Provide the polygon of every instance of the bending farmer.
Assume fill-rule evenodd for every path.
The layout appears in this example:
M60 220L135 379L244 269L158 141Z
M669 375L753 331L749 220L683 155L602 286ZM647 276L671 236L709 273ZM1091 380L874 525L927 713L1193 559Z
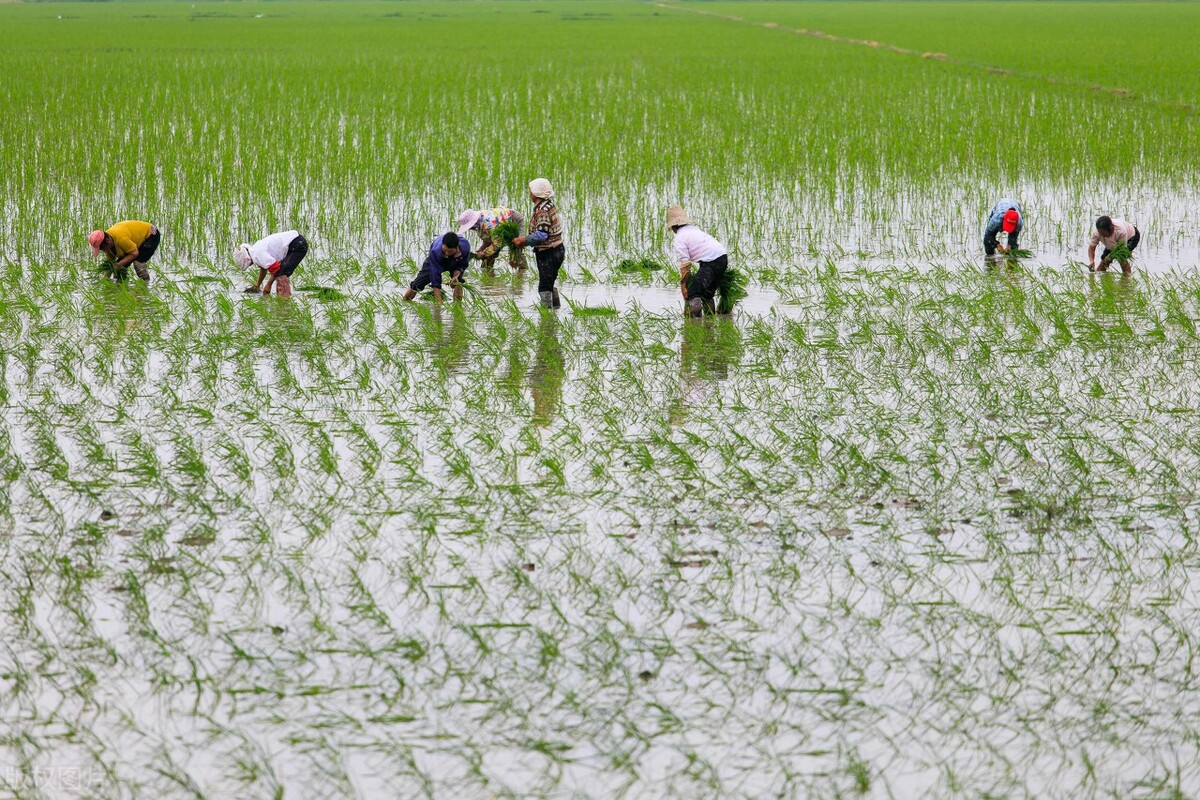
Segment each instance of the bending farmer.
M1140 242L1140 232L1137 227L1122 219L1115 219L1105 215L1096 219L1095 230L1090 239L1088 253L1089 269L1095 271L1095 251L1102 242L1104 246L1098 271L1105 272L1113 260L1117 260L1121 265L1123 274L1130 275L1132 271L1132 254Z
M674 243L681 275L681 292L685 300L687 313L695 317L715 312L714 298L728 265L727 250L720 242L705 232L693 226L682 208L678 205L667 208L667 226L674 234ZM692 265L697 265L696 275L691 275Z
M246 288L244 292L253 293L262 290L262 295L269 295L273 284L279 297L288 297L292 295L290 279L296 268L308 253L308 244L305 238L293 229L285 232L272 234L252 244L243 243L236 247L233 256L236 265L243 269L258 266L258 276L255 284ZM264 288L262 282L269 275Z
M1016 249L1018 244L1018 240L1023 224L1023 216L1020 208L1016 201L1009 199L1002 199L992 208L986 223L983 236L983 244L986 255L990 257L998 251L1003 254L1007 254ZM998 236L1001 231L1007 234L1007 245L998 244Z
M533 246L538 272L538 291L541 302L547 307L560 308L561 298L555 285L565 257L565 248L563 242L563 228L556 205L553 199L554 191L548 179L539 178L528 183L530 197L534 204L527 235L517 238L512 243L519 247L527 245Z
M470 254L470 245L467 239L453 232L448 232L432 242L429 252L417 275L411 283L404 296L405 300L412 300L416 294L427 286L431 287L435 298L440 302L443 298L442 289L443 273L449 272L455 300L462 300L462 287L460 280L468 265Z
M465 237L468 232L473 231L479 235L481 240L480 248L471 257L482 261L481 268L491 273L500 250L508 248L508 264L515 269L525 269L527 265L523 249L513 243L513 239L519 237L524 228L525 219L518 211L505 207L498 207L488 210L466 210L458 218L459 225L458 236ZM505 237L496 234L506 228L510 228L515 232L510 236Z
M135 272L140 279L148 282L150 277L146 264L157 250L161 237L159 230L151 223L135 220L127 220L118 223L106 230L95 230L89 234L88 240L92 248L92 256L95 257L103 251L109 261L113 263L113 276L123 280L124 269L131 264Z

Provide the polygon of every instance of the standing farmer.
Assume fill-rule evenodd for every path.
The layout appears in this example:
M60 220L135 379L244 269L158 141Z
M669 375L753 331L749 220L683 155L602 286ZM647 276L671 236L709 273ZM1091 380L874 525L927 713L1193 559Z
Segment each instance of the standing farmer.
M681 275L681 292L687 305L687 313L694 317L715 312L714 301L715 295L728 266L727 250L721 243L707 233L692 225L681 206L676 205L667 208L667 226L674 234L674 243ZM691 274L692 265L697 265L696 275Z
M986 223L983 236L983 244L986 256L993 256L998 249L1001 254L1008 254L1013 250L1017 249L1018 240L1023 224L1023 216L1020 208L1016 201L1009 199L1002 199L992 208ZM1002 231L1007 234L1007 245L998 244L998 234Z
M433 241L428 254L417 275L411 283L404 296L404 300L412 300L416 294L427 286L431 287L435 297L439 302L443 299L442 288L443 272L449 272L455 300L462 300L462 287L460 280L468 265L470 254L470 245L467 239L453 232L448 232Z
M113 264L114 277L119 277L130 264L137 275L143 281L149 281L149 274L146 264L157 250L161 237L159 230L151 223L135 220L127 220L118 223L106 230L95 230L89 234L88 241L92 248L92 256L96 258L102 251Z
M538 178L528 183L530 197L534 204L527 235L514 239L513 244L521 248L527 244L533 247L538 270L538 291L543 306L557 308L561 307L561 300L555 284L565 258L562 225L556 204L553 200L554 191L548 179Z
M258 266L258 276L255 284L244 289L248 293L258 292L261 286L263 296L270 294L272 285L276 286L277 296L288 297L292 295L290 279L296 268L308 253L308 242L295 229L283 232L269 235L253 244L242 243L236 247L234 253L235 264L242 269ZM264 288L263 280L269 275Z
M509 265L515 269L525 269L527 265L523 249L515 245L512 240L521 234L525 223L524 217L518 212L508 207L498 207L486 210L466 210L458 218L459 225L458 236L464 238L469 231L475 231L481 238L481 247L471 256L482 261L482 268L490 274L500 250L507 247L509 252ZM517 234L507 239L496 235L498 228L502 225L506 227L512 226Z
M1096 220L1095 230L1090 239L1088 252L1089 270L1095 271L1095 251L1102 242L1104 246L1099 267L1100 272L1106 271L1112 260L1117 260L1121 265L1123 274L1127 276L1132 272L1132 253L1140 243L1140 232L1137 227L1122 219L1114 219L1104 214Z

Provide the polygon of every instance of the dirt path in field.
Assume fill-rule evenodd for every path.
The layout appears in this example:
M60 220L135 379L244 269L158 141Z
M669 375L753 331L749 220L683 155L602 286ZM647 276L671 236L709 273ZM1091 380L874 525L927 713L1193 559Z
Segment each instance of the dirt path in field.
M940 61L960 66L983 70L992 74L1004 76L1015 76L1057 85L1084 89L1161 108L1182 110L1195 112L1198 108L1195 104L1166 102L1137 95L1125 88L1104 86L1099 84L1017 71L1006 68L959 59L945 53L916 50L874 40L843 36L805 28L791 28L772 22L761 22L734 15L680 6L665 2L652 2L654 7L666 10L684 12L828 41L930 60Z

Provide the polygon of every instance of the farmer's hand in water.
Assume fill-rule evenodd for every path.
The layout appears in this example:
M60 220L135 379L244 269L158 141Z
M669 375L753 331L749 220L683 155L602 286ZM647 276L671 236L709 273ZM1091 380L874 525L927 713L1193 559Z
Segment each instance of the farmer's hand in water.
M1008 254L1010 251L1010 247L1003 245L998 245L997 248L1001 254Z
M242 291L245 293L256 293L260 291L260 287L257 285L250 285Z

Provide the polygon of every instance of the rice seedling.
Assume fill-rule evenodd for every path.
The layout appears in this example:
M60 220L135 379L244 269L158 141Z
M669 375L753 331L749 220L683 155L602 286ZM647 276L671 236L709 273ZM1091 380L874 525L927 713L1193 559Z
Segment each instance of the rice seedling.
M23 46L0 51L1 173L0 434L0 704L16 733L0 738L0 786L12 796L717 796L1196 795L1196 661L1197 389L1196 158L1194 5L1049 3L1027 6L1028 36L979 38L998 5L763 3L280 3L0 4L0 31ZM485 198L520 197L534 170L555 180L567 223L567 308L538 309L533 276L473 277L465 303L404 303L402 291L448 216ZM739 267L737 314L685 320L660 215L676 200L709 221ZM303 230L312 245L290 302L243 297L223 266L241 231ZM111 282L80 264L87 229L128 215L152 219L165 231L150 285ZM1148 222L1133 279L1076 270L1097 204ZM983 270L978 215L1011 191L1028 210L1020 269ZM1102 12L1122 26L1125 47L1094 58L1083 34ZM62 125L55 109L86 95L90 124ZM544 65L508 46L536 27ZM471 40L470 64L428 42ZM1154 70L1133 57L1155 46ZM132 115L128 86L145 88Z

